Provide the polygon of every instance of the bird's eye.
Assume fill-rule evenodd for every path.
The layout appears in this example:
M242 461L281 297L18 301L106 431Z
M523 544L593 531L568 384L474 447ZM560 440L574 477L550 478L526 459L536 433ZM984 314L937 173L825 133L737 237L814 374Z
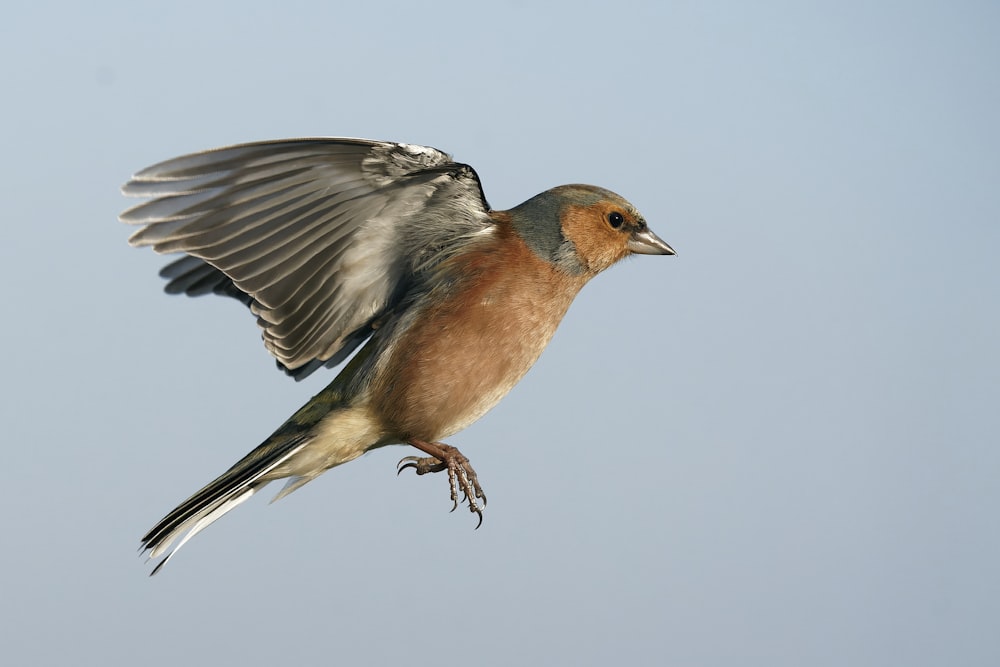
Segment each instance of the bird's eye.
M608 221L611 226L616 229L621 227L624 222L624 216L619 212L615 211L608 214Z

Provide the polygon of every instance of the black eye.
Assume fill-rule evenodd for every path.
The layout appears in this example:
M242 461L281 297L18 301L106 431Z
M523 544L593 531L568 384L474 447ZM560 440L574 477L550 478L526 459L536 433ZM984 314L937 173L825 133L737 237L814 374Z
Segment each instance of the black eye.
M624 216L619 212L615 211L608 214L608 221L611 226L616 229L621 227L624 222Z

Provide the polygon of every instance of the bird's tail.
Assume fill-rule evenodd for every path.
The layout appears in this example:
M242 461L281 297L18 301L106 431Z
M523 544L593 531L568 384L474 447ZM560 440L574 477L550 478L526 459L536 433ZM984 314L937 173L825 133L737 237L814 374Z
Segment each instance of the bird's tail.
M149 559L156 559L170 550L151 572L151 576L156 574L188 540L215 521L248 499L259 489L276 477L269 475L302 450L311 440L307 431L303 430L277 442L270 440L255 449L220 476L179 505L156 524L142 539L141 551L150 551ZM175 548L170 549L171 544L183 534L182 538Z

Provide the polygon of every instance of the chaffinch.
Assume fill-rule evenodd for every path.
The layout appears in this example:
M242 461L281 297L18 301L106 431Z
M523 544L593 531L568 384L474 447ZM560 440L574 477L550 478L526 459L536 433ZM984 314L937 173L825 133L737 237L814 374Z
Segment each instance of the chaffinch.
M322 366L334 367L365 343L336 378L251 452L164 517L141 539L152 560L167 554L152 571L154 575L187 540L274 480L288 479L275 501L334 467L388 444L409 444L427 456L406 456L397 467L422 474L447 470L454 511L461 494L481 523L486 497L466 456L440 441L469 426L499 402L537 360L579 290L594 276L630 254L674 255L627 200L603 188L586 185L559 185L505 212L490 209L474 169L433 147L356 139L322 138L251 143L183 156L143 169L122 187L125 195L150 199L120 214L121 221L142 226L130 237L130 245L186 254L161 270L168 293L228 295L243 301L257 318L265 345L284 371L299 380Z

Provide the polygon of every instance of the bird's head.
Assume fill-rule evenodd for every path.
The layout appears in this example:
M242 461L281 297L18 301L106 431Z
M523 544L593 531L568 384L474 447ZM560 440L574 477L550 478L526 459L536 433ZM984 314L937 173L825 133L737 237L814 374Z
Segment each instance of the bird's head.
M643 217L627 200L608 190L591 185L563 185L539 194L510 211L511 219L515 228L533 251L568 272L597 274L627 256L633 254L670 255L675 254L672 248L649 229Z

